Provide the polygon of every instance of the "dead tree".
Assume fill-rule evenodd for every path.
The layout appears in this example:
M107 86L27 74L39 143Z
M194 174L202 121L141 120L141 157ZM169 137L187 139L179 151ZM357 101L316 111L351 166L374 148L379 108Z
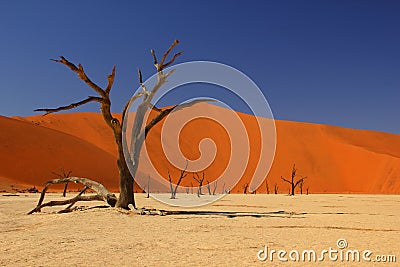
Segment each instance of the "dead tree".
M303 188L304 180L302 180L299 184L300 192L301 196L303 192Z
M278 187L277 183L275 183L274 188L274 194L278 194Z
M58 213L70 212L72 207L76 202L81 201L103 201L107 202L110 206L114 207L117 202L117 197L109 191L101 184L97 182L93 181L89 179L77 177L71 177L67 178L63 178L51 180L45 183L45 186L41 193L37 206L27 214L31 214L37 212L41 212L42 207L53 206L60 206L70 204L64 209ZM84 188L74 197L69 199L58 201L52 201L43 203L46 193L49 187L54 184L65 184L70 182L79 183L84 185ZM91 189L97 193L96 195L82 196L82 195L87 189Z
M61 168L59 173L52 172L52 174L56 175L56 177L61 178L69 178L72 173L72 171L70 170L67 172L65 172L64 168ZM66 197L66 192L69 182L66 182L64 188L63 193L63 197Z
M147 194L146 198L149 198L150 190L150 176L148 176L147 189Z
M218 183L218 180L215 180L214 182L214 186L213 190L212 195L216 195L216 191Z
M295 177L296 177L297 170L294 164L293 166L291 176L291 180L288 180L282 177L280 178L284 181L290 184L291 187L289 191L289 195L295 196L295 188L307 178L305 177L303 177L295 181Z
M202 190L202 186L205 176L204 172L203 170L202 177L201 179L199 175L197 174L199 173L193 173L193 177L195 181L196 180L199 183L197 195L199 196L203 195Z
M207 179L207 187L209 195L212 195L211 188L209 181Z
M268 180L266 177L265 181L266 179L266 194L267 194L271 193L269 191L269 187Z
M310 194L309 193L309 187L307 187L306 191L306 195Z
M134 196L134 180L139 164L139 155L145 139L151 129L164 118L174 110L182 109L193 105L200 102L213 101L208 99L193 100L193 101L163 109L156 108L151 102L156 93L167 80L167 79L174 71L170 71L164 74L164 69L171 65L183 52L176 53L169 61L166 61L167 57L179 41L175 40L164 54L160 62L158 60L154 50L151 50L154 65L157 71L157 82L151 90L148 90L143 82L141 70L138 71L139 83L143 90L134 95L126 104L122 112L122 122L124 120L130 104L135 101L141 99L141 103L138 105L133 125L130 156L125 157L123 147L124 141L122 135L123 130L121 121L113 116L110 109L111 105L110 94L114 81L116 70L116 66L114 66L111 73L107 78L107 84L103 89L91 80L87 75L81 63L77 66L62 56L58 59L53 61L60 63L64 65L77 74L79 78L87 84L98 96L89 96L83 100L69 105L56 108L51 108L37 109L34 111L43 111L46 115L52 113L73 109L85 104L93 102L99 103L101 112L104 120L108 126L112 129L118 150L118 158L117 162L119 171L120 181L120 194L116 206L127 209L130 203L136 208ZM151 109L155 110L158 113L147 125L143 126L146 113ZM131 172L128 167L128 162L131 167Z
M186 165L184 169L180 171L180 176L176 184L175 183L175 188L173 188L173 185L171 177L169 170L167 170L168 174L168 177L170 185L171 195L170 199L176 199L176 196L177 190L182 180L187 176L186 172L188 164L188 161L186 161Z
M246 194L247 194L247 192L249 184L247 183L246 183L243 188L243 193Z

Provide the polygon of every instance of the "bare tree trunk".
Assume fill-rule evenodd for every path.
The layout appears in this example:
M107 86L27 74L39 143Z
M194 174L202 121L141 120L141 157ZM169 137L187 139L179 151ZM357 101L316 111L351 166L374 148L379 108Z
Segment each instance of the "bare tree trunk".
M246 194L247 194L247 190L249 185L247 182L244 186L244 190L243 193Z
M147 194L146 198L149 198L150 190L150 176L148 176L147 190Z
M218 180L215 180L214 182L214 186L213 193L211 194L215 195L216 193L217 186L218 184Z
M207 183L207 187L209 195L212 195L211 190L210 184L208 180Z
M121 147L118 147L119 157L117 161L119 169L120 183L120 195L117 202L116 206L119 207L127 209L129 204L132 204L135 209L136 205L134 197L134 178L133 178L129 169L124 159L122 148L122 142L121 143ZM137 168L135 164L134 170L134 174L136 174ZM121 139L122 141L122 136L121 135ZM122 153L122 158L121 156Z
M171 176L169 170L168 171L168 178L170 183L171 197L169 198L174 199L176 199L177 190L182 180L187 176L186 171L188 165L188 161L186 161L186 165L184 169L180 171L180 176L175 186L175 190L172 185L172 181Z
M303 182L300 182L299 185L300 191L301 196L303 192Z
M199 175L197 174L199 173L193 173L193 178L199 183L198 190L197 194L199 198L203 193L202 192L202 187L205 176L204 172L202 173L202 177L201 179Z
M269 188L268 181L266 178L266 194L269 194Z
M70 176L72 172L70 169L67 174L67 172L65 172L64 168L61 168L60 171L60 173L52 172L52 174L53 174L62 179L62 178L66 178L70 177ZM63 193L63 197L66 197L66 193L69 182L66 182L64 188Z
M275 183L274 188L274 193L277 194L278 194L278 188L277 183Z
M67 182L64 187L63 193L63 197L66 197L66 193L69 182Z

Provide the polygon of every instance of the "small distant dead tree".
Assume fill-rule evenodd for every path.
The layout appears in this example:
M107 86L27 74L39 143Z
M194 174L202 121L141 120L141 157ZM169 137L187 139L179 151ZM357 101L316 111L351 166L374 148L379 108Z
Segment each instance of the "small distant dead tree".
M176 199L176 196L177 190L182 180L187 176L186 172L188 164L188 161L186 161L186 164L184 169L180 171L180 176L176 184L175 183L175 188L173 188L173 185L169 170L167 170L168 174L168 176L170 184L171 195L170 199Z
M249 185L247 182L243 187L243 194L247 194L247 192Z
M212 195L210 183L207 179L207 188L209 195Z
M41 212L42 207L69 205L64 209L58 212L63 213L72 211L72 207L76 202L81 201L104 201L114 208L117 202L117 197L109 191L101 184L97 182L93 181L89 179L77 177L70 177L68 178L54 179L49 181L45 183L45 186L41 193L37 206L27 214L31 214L37 212ZM70 182L79 183L84 185L84 188L74 197L69 199L58 201L51 201L43 204L46 192L51 185L57 184L61 184L70 183ZM88 188L96 192L96 195L82 196L82 195Z
M295 177L296 177L297 170L294 163L292 170L291 176L291 180L288 180L282 177L280 178L284 181L290 184L291 188L289 191L289 195L295 196L295 189L300 183L304 183L302 182L308 177L303 177L295 181Z
M147 189L147 194L146 198L149 198L150 190L150 176L148 176Z
M266 179L266 194L269 194L270 193L269 188L268 180L266 177L265 181Z
M303 188L304 180L302 180L299 184L300 192L301 196L303 192Z
M35 111L45 112L45 115L62 111L73 109L91 102L95 102L100 104L101 113L105 122L112 130L118 151L117 164L119 170L120 192L116 206L127 209L131 203L135 209L136 207L134 196L134 181L139 164L140 152L146 138L151 129L170 113L193 105L200 102L209 102L215 100L205 99L198 99L164 109L160 109L154 106L151 102L157 91L167 82L167 78L173 73L173 70L165 73L164 70L172 64L183 52L179 52L173 55L169 61L166 60L170 53L179 42L178 40L174 40L169 49L165 52L160 61L157 58L154 50L150 51L153 58L153 63L157 73L157 83L149 90L143 82L141 70L138 70L139 84L144 91L139 92L127 101L122 113L122 123L127 114L130 103L140 99L142 101L137 108L133 124L132 137L130 147L131 155L125 156L123 148L125 142L122 135L123 130L123 126L120 120L113 116L111 112L111 104L110 93L113 86L116 72L116 66L113 67L111 74L107 76L107 85L103 88L98 85L89 78L81 64L76 65L62 56L58 59L53 59L54 62L60 63L69 68L72 72L76 73L81 80L96 93L96 96L89 96L83 100L69 105L56 108L46 108L36 109ZM146 114L149 110L153 110L159 113L150 122L146 124L145 119ZM128 169L128 164L133 168Z
M52 172L52 174L53 174L57 177L61 179L64 178L69 178L72 173L72 172L70 169L67 173L64 169L65 168L61 168L59 173ZM63 193L63 197L66 197L66 192L69 182L66 182L64 188Z
M274 194L278 194L278 187L277 183L275 183L274 188Z
M202 177L200 179L200 175L199 177L198 173L193 173L193 179L195 180L199 183L197 195L200 197L202 194L203 196L202 189L203 182L205 178L204 170L202 173Z
M212 195L216 195L216 191L218 183L218 180L215 180L214 182L214 186L213 190Z
M306 195L310 194L309 193L309 187L307 187L306 191Z

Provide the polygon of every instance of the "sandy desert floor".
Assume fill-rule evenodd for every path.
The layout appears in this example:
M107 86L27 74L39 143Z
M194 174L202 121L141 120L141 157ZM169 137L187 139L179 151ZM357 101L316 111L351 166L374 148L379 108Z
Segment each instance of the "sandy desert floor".
M374 261L378 255L396 255L397 263L382 263L372 262L368 266L398 266L400 259L400 195L302 195L291 197L284 195L229 195L210 205L187 210L209 212L204 214L194 214L155 216L131 214L110 208L89 208L103 203L77 203L84 209L65 214L56 214L53 208L44 208L41 214L26 215L36 204L39 194L19 194L19 196L5 196L4 192L0 197L0 266L183 266L299 266L310 265L333 266L346 266L365 265L365 261L358 262L331 261L326 253L323 262L294 262L289 259L287 263L279 261L275 253L272 263L269 258L262 263L257 257L257 253L267 246L269 250L297 250L301 254L303 250L315 250L319 258L322 250L330 248L345 252L349 250L371 250L370 259ZM162 204L141 194L136 194L138 207L154 208L169 210L180 210ZM340 250L337 245L338 239L345 239L348 247ZM59 199L60 193L51 193L46 199Z

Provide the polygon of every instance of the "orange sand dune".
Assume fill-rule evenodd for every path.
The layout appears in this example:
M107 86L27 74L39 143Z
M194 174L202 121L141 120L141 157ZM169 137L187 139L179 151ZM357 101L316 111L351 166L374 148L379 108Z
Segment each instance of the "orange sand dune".
M57 178L51 172L59 173L61 168L68 170L72 170L72 175L102 180L103 183L116 189L114 181L117 179L118 171L115 163L116 159L115 156L86 141L74 136L58 131L57 131L32 123L5 117L0 117L0 160L1 164L0 171L0 176L2 181L13 181L17 185L30 185L38 187L44 182L52 178Z
M288 193L289 185L281 181L280 177L289 178L292 166L295 162L299 174L307 177L303 190L309 189L310 193L400 193L400 136L386 133L349 129L325 125L284 121L276 121L277 143L275 159L268 175L268 185L272 193L276 182L279 193ZM116 166L116 150L111 131L105 124L100 114L94 113L69 113L23 118L10 118L0 117L0 172L1 186L8 181L28 185L37 185L52 177L50 173L60 168L71 169L74 175L92 178L102 182L114 190L118 189L118 172ZM179 145L182 152L190 161L200 157L199 142L207 137L213 140L217 148L216 157L210 166L205 169L206 180L212 181L221 175L229 162L231 151L228 135L225 129L213 121L206 119L200 119L189 122L182 130L179 137ZM178 177L180 171L170 164L163 153L160 139L162 123L151 130L146 144L150 160L141 160L140 171L137 179L157 175L151 168L151 161L162 176L167 177L167 168L175 181ZM250 145L249 163L239 183L230 191L234 193L243 192L243 188L252 178L258 161L260 141L254 118L249 115L238 113L249 135ZM208 114L226 114L227 109L207 104L200 104L192 107ZM190 174L183 180L182 185L197 185ZM257 193L266 191L265 181L257 190ZM166 138L166 147L170 146L174 138ZM267 120L263 118L260 126L264 127Z

